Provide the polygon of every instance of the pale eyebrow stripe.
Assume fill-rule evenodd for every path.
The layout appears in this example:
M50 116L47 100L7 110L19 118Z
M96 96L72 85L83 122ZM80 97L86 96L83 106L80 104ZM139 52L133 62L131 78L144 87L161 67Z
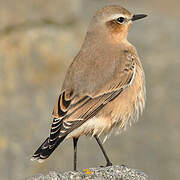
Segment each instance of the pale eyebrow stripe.
M114 14L112 15L106 19L107 21L114 20L120 17L128 18L124 15L122 14Z

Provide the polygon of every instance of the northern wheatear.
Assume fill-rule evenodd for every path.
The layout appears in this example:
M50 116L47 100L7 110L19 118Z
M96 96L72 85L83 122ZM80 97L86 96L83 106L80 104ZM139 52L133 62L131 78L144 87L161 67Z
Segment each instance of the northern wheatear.
M146 17L145 14L134 15L124 8L116 5L111 5L98 10L91 21L82 47L70 66L67 71L65 79L59 96L53 112L53 120L49 136L33 155L32 160L37 160L40 162L49 157L50 155L62 141L69 138L73 138L74 150L74 170L76 170L77 154L77 142L80 136L85 135L94 136L105 157L108 166L112 165L99 139L99 135L103 133L107 135L113 129L122 130L133 121L138 119L139 113L142 113L145 103L145 81L143 68L137 54L136 50L133 45L127 41L127 37L128 31L133 21Z

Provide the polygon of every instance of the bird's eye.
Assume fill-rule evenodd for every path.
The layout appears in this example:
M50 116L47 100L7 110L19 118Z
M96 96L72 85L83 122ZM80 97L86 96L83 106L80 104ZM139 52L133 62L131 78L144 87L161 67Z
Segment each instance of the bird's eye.
M124 23L125 19L124 17L119 17L117 20L117 22L121 24Z

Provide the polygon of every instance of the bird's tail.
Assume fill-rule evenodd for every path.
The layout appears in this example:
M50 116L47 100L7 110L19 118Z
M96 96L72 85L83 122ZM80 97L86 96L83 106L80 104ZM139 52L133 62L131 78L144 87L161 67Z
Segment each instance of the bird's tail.
M37 150L34 154L32 158L31 159L32 161L37 160L38 162L42 162L50 156L51 154L56 148L65 138L66 137L62 137L58 139L57 140L52 147L51 145L50 147L49 142L49 136Z

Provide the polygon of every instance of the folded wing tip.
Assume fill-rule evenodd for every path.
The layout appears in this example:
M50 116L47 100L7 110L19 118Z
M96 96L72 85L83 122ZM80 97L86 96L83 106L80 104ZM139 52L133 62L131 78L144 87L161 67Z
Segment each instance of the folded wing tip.
M41 157L31 157L30 160L32 161L36 161L40 163L44 162L46 160L39 158Z
M34 157L31 157L30 160L32 161L36 161L38 159Z

